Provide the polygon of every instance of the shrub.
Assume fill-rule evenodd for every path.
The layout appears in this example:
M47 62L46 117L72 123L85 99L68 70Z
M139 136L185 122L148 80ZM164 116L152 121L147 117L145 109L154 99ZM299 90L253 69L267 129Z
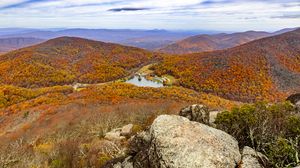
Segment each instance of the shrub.
M269 105L265 103L258 103L251 105L245 105L239 108L235 108L231 111L228 111L218 114L215 122L217 127L218 128L225 131L233 136L238 140L240 147L249 146L263 153L269 157L271 164L275 167L281 167L299 164L299 156L296 154L300 152L299 134L300 132L300 116L289 102L285 102L272 105Z
M105 154L101 154L99 157L99 165L102 166L108 161L112 159L112 158Z
M295 140L290 140L280 137L277 140L271 143L268 151L267 152L267 156L268 156L270 160L272 165L274 165L274 167L293 167L300 163L298 153L299 153L299 149L300 137L293 139Z
M292 115L294 116L290 116L287 121L286 123L287 131L287 136L291 136L292 137L296 135L300 135L300 116L298 115Z

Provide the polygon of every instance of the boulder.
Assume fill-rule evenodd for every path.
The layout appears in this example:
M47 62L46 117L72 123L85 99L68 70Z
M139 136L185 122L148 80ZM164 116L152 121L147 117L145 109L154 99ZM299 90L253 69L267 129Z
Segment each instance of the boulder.
M291 102L291 103L295 105L297 111L300 112L300 93L295 93L297 94L290 95L286 100Z
M126 139L126 137L120 135L120 133L116 132L110 132L105 135L105 139L112 141L121 141Z
M204 105L199 104L195 104L184 108L180 110L179 115L180 116L188 118L190 121L194 121L205 124L209 125L210 124L209 119L210 121L210 115L208 107Z
M123 126L121 130L121 135L123 136L127 136L125 137L132 135L133 131L133 126L135 125L131 124L130 124Z
M300 111L300 101L299 101L295 103L296 108L298 111L299 113Z
M117 129L115 129L111 131L106 133L104 138L111 141L121 141L126 139L126 137L121 135L121 129L119 128Z
M210 119L209 120L210 125L213 126L218 114L222 112L220 111L210 111L209 114Z
M260 163L259 161L262 160L264 160L266 157L262 154L247 146L245 146L242 153L242 164L241 162L240 168L263 168L263 167Z
M133 132L133 128L134 126L133 124L129 124L122 127L123 128L118 128L114 129L111 131L107 133L106 133L104 138L108 140L115 141L121 141L132 136Z
M241 156L239 152L238 142L230 135L222 131L197 122L191 122L186 118L178 116L162 115L155 119L148 131L139 134L131 141L129 153L132 157L133 155L132 162L134 168L187 168L233 168L237 166L241 159Z
M295 104L300 101L300 93L295 93L297 94L290 95L286 100L291 102L291 103Z

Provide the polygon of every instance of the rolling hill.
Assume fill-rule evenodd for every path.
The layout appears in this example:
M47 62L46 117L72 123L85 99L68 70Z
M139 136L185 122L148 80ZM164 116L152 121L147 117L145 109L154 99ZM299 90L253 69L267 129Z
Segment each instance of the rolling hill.
M115 43L137 47L146 49L151 50L156 49L196 34L198 33L194 32L177 32L162 30L151 30L117 29L79 29L75 29L49 30L34 30L28 31L22 30L24 31L11 30L7 29L0 31L0 38L9 38L22 37L27 38L31 37L48 40L51 39L66 36L83 38L88 39L99 41Z
M246 43L250 41L269 36L271 34L266 32L262 32L248 31L249 32L237 33L229 34L221 33L223 34L209 35L201 35L193 36L188 38L169 45L159 50L160 52L172 54L184 54L201 52L208 51L219 50L233 47L242 44Z
M151 53L141 49L114 44L95 41L78 38L66 37L53 39L38 45L13 51L9 53L0 56L0 84L8 84L26 87L40 87L57 85L70 84L75 82L88 83L96 83L109 81L129 75L131 70L151 61L155 56Z
M183 56L174 56L166 57L162 63L154 67L154 68L159 75L165 74L169 74L173 75L179 79L181 85L198 90L212 93L229 99L245 101L266 100L271 100L280 99L280 95L282 95L300 90L300 29L279 35L274 36L261 39L236 47L229 49L211 52L190 54Z
M190 37L169 45L158 50L159 51L164 53L175 54L186 54L193 53L210 51L219 50L230 48L243 44L247 43L251 41L270 36L277 35L291 31L295 30L295 28L286 28L288 29L283 29L272 33L256 31L250 31L238 33L228 34L223 33L219 34L211 35L198 35Z
M17 37L13 38L5 38L1 39L0 37L0 53L3 53L18 49L26 47L33 45L38 44L44 41L46 41L45 40L34 38L29 38L31 37L26 38L20 37Z

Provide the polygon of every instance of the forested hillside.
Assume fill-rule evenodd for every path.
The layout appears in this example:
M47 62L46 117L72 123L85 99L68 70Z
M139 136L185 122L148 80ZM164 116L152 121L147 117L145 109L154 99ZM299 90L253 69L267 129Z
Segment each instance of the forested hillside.
M218 50L230 48L258 39L272 35L271 33L265 32L249 31L247 32L236 33L230 34L224 34L226 33L211 35L201 35L193 36L177 42L169 45L159 50L160 52L172 54L185 54L201 52Z
M121 46L116 44L100 42L78 38L66 37L62 37L60 38L54 39L38 45L18 50L0 56L0 84L7 84L26 87L40 87L58 85L71 84L75 82L88 83L96 83L114 80L129 75L131 70L145 64L149 63L155 58L154 54L138 48Z
M262 100L273 100L280 99L281 96L288 93L289 91L294 92L300 89L300 73L299 69L300 61L300 29L280 35L262 39L255 41L230 49L219 51L203 53L199 53L181 56L172 56L165 58L163 62L154 68L156 72L161 75L166 74L170 74L180 79L180 84L183 86L206 92L213 93L217 95L235 100L249 101Z

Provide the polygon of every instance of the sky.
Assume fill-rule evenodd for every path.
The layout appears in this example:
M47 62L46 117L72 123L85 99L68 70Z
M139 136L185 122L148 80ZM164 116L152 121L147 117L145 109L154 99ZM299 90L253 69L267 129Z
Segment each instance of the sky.
M97 28L120 29L156 29L179 30L213 30L232 31L255 30L275 31L284 28L300 27L300 0L0 0L0 28L12 27L33 28Z

